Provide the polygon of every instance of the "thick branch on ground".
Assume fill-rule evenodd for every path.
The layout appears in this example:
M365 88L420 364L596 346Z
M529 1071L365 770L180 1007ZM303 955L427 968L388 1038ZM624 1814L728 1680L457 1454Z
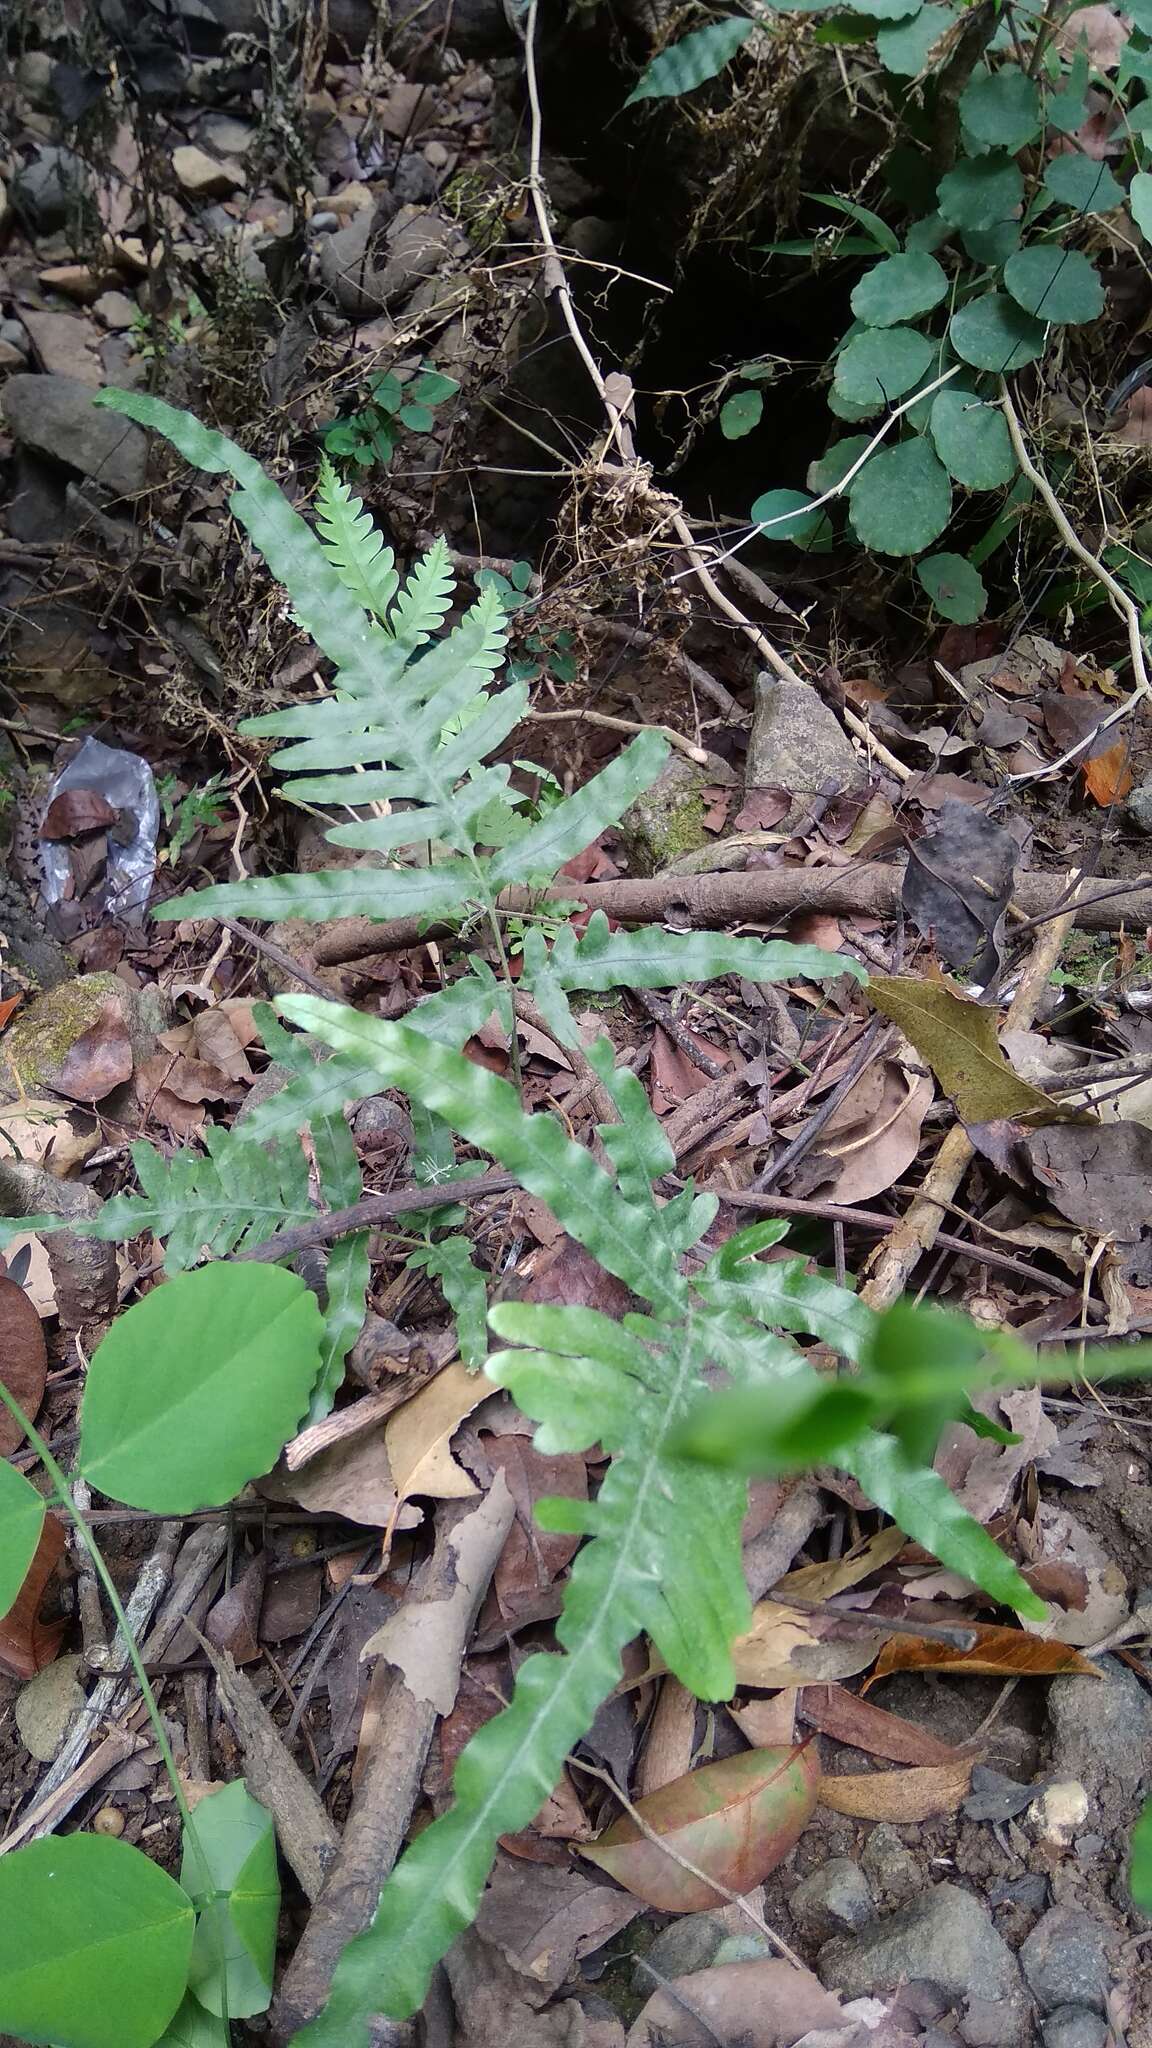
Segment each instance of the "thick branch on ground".
M898 914L904 868L896 864L857 862L843 869L768 869L679 877L661 876L583 884L561 879L550 894L595 909L626 923L670 922L711 929L729 922L771 924L811 910L886 918ZM323 928L314 950L315 963L322 968L413 946L449 927L429 927L427 921L412 917L379 922L364 918L338 920ZM1102 930L1152 925L1152 875L1121 884L1107 878L1088 878L1082 885L1074 919L1079 927ZM1058 910L1067 888L1064 876L1026 872L1018 877L1012 901L1028 918L1045 918ZM521 913L545 907L550 895L514 887L500 896L501 909Z
M334 1970L345 1945L367 1926L404 1840L419 1793L424 1766L437 1719L454 1705L461 1663L481 1603L514 1518L516 1507L500 1472L481 1504L453 1503L440 1507L435 1548L417 1586L375 1640L381 1656L392 1668L391 1684L345 1829L340 1852L285 1975L273 2017L280 2038L287 2039L320 2011L327 1999Z

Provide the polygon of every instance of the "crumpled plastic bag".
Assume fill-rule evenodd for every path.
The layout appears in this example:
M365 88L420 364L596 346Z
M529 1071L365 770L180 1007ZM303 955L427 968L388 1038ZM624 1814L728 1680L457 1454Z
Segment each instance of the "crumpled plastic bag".
M112 748L89 736L49 786L48 804L63 792L77 789L94 790L121 815L118 824L109 831L107 871L92 901L92 909L136 925L143 921L153 884L160 810L152 769L144 758L127 750ZM40 840L44 900L50 908L62 901L72 872L68 846L65 842Z

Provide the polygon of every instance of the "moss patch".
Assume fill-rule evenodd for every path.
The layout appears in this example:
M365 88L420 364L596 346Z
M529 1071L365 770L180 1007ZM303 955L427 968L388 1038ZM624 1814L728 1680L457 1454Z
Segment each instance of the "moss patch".
M125 1001L125 985L111 972L100 972L63 982L36 998L9 1028L4 1038L0 1070L0 1086L11 1099L23 1091L30 1094L52 1085L73 1045L94 1025L111 997Z

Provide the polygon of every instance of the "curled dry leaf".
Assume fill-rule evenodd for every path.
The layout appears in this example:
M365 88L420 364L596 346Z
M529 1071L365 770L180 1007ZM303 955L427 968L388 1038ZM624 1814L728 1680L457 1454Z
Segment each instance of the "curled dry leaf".
M631 1922L640 1909L629 1897L577 1870L526 1864L499 1854L478 1912L475 1926L484 1939L497 1945L515 1969L542 1985L560 1986L572 1975L581 1959L601 1948Z
M962 1753L915 1723L877 1707L837 1685L806 1687L800 1696L798 1709L801 1720L844 1744L894 1762L920 1767L952 1764L960 1760Z
M816 1803L821 1763L811 1740L791 1749L752 1750L690 1773L640 1802L636 1810L668 1847L716 1879L727 1891L742 1894L752 1889L787 1856L807 1824ZM626 1813L581 1853L611 1875L633 1895L664 1911L691 1912L714 1906L722 1895L679 1863Z
M10 1278L0 1276L0 1380L31 1422L35 1421L44 1394L48 1361L43 1327L36 1309L23 1288ZM23 1444L25 1433L6 1408L0 1409L0 1455L8 1456Z
M1152 1131L1143 1123L1120 1121L1107 1124L1070 1125L1028 1134L1024 1143L1034 1174L1052 1205L1069 1220L1095 1234L1131 1241L1152 1217Z
M873 1663L878 1637L869 1634L853 1640L835 1639L833 1617L807 1614L770 1598L755 1607L751 1630L736 1639L731 1647L737 1684L766 1689L789 1688L854 1676Z
M939 1670L1002 1677L1077 1675L1103 1676L1099 1669L1070 1645L1043 1640L1016 1629L988 1625L976 1627L977 1640L970 1650L957 1650L937 1640L907 1636L893 1637L885 1644L866 1683L870 1686L894 1672Z
M131 1078L133 1071L133 1052L120 1001L113 997L103 1007L95 1022L75 1040L67 1052L52 1085L62 1094L84 1103L102 1100L116 1088Z
M772 1595L774 1601L790 1596L816 1602L827 1601L855 1587L874 1572L891 1562L907 1544L907 1538L899 1528L892 1523L849 1548L841 1557L803 1565L789 1572L774 1584Z
M65 1540L62 1524L55 1515L47 1515L36 1551L17 1600L0 1621L0 1670L21 1681L27 1680L55 1658L67 1626L64 1620L45 1623L40 1620L40 1607L47 1582L64 1552Z
M849 2037L840 2031L850 2025L836 1996L822 1987L814 1975L776 1958L719 1965L677 1977L674 1984L658 1990L645 2006L628 2035L627 2048L716 2048L716 2043L740 2043L742 2048L788 2048L810 2034L839 2041Z
M831 1810L858 1818L897 1823L914 1823L956 1811L969 1789L973 1766L978 1751L950 1762L899 1770L823 1777L819 1792L820 1803Z
M471 1373L458 1361L443 1370L389 1418L384 1427L384 1441L397 1498L401 1502L416 1494L443 1499L467 1498L479 1490L451 1455L450 1440L459 1425L469 1413L492 1393L492 1385L481 1373Z
M985 813L958 801L943 805L933 831L910 844L902 891L902 903L917 931L933 938L940 957L950 966L985 986L1000 966L1004 923L1020 850L1014 836Z

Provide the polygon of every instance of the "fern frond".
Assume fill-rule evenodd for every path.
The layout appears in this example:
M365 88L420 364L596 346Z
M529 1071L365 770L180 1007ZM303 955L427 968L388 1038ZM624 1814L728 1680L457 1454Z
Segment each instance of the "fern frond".
M316 505L317 524L323 548L342 583L366 610L382 625L387 623L388 611L399 585L393 550L386 546L369 513L325 456L321 463Z
M151 1145L138 1141L130 1149L141 1191L110 1198L96 1216L66 1224L71 1231L119 1243L147 1230L166 1242L165 1266L170 1275L187 1270L207 1253L219 1258L273 1235L280 1227L312 1221L317 1214L309 1196L307 1164L299 1145L266 1147L220 1126L208 1125L205 1130L206 1157L182 1148L168 1161Z
M398 641L412 649L423 644L439 629L450 607L454 588L454 579L446 541L440 536L409 574L389 617L389 630Z

